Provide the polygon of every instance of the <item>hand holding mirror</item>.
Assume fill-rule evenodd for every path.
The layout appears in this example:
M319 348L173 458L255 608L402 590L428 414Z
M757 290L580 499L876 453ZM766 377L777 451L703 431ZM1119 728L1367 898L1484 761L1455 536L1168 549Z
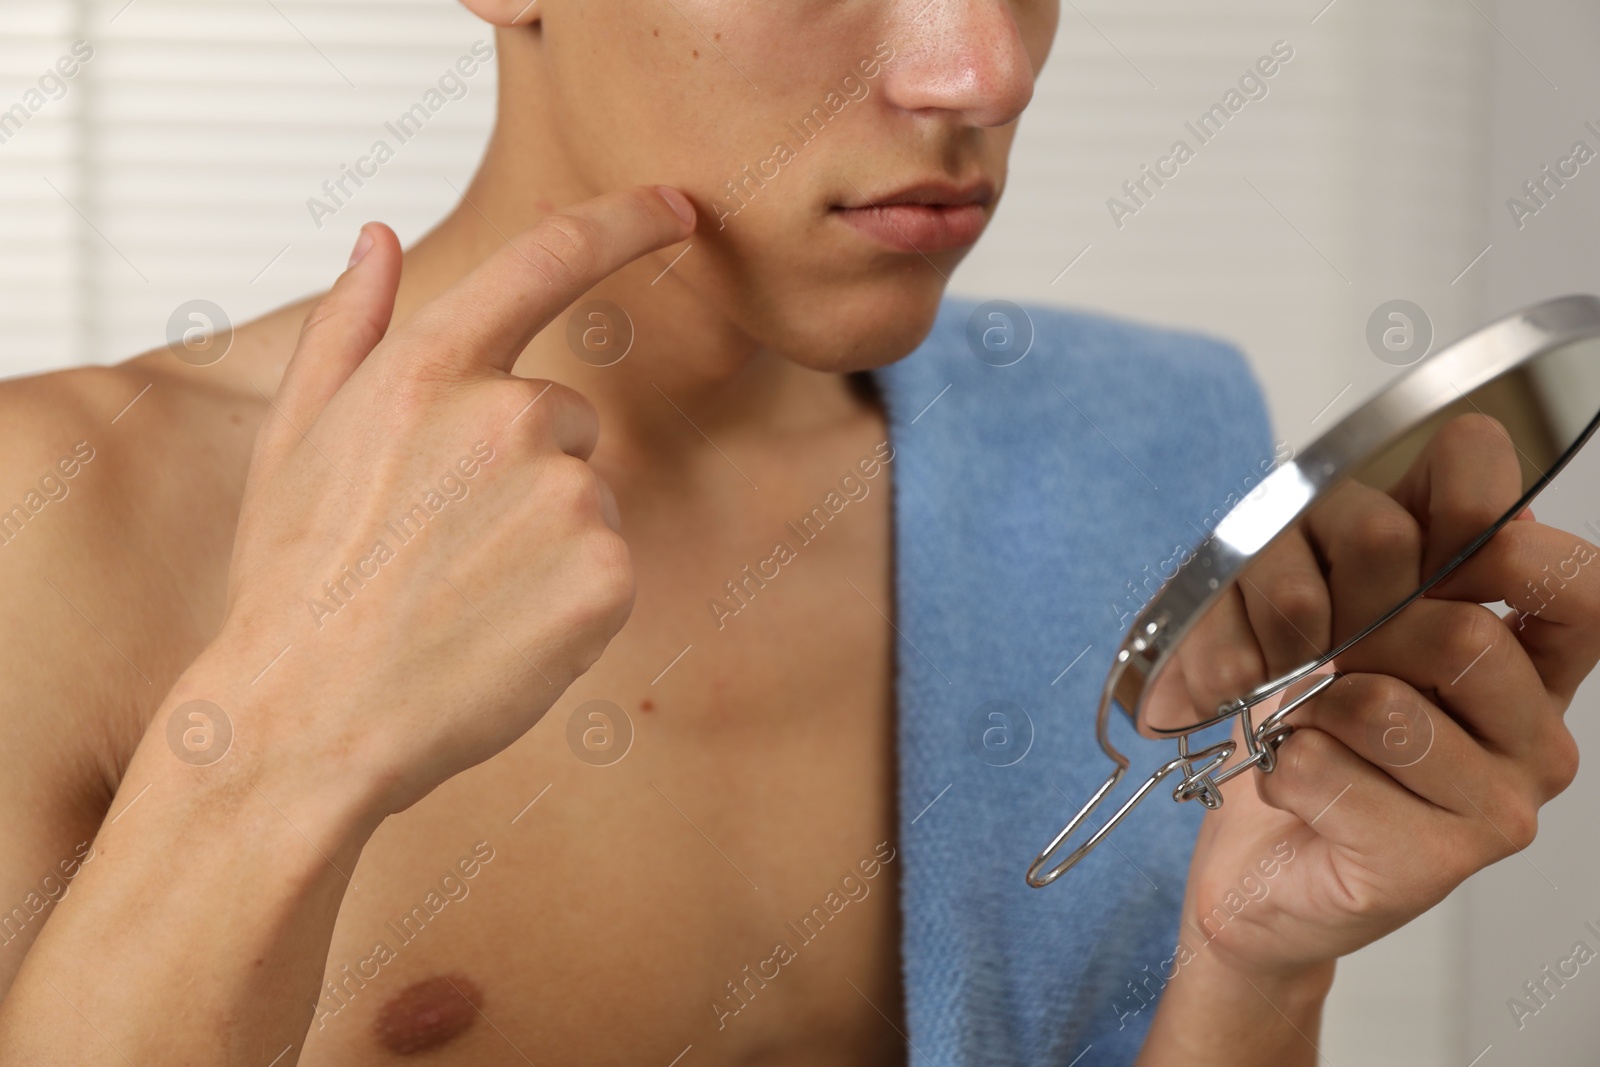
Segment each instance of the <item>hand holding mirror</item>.
M1097 721L1098 742L1114 766L1104 783L1028 867L1027 880L1034 888L1050 884L1082 859L1164 780L1174 778L1173 798L1219 808L1222 784L1248 770L1274 771L1278 748L1294 728L1291 715L1339 679L1339 658L1437 585L1519 515L1591 436L1600 422L1600 297L1568 295L1508 316L1421 361L1296 456L1280 465L1218 523L1134 620L1115 657L1102 694ZM1072 851L1060 855L1121 780L1130 762L1110 741L1108 727L1114 705L1144 738L1175 738L1178 751ZM1410 514L1432 519L1420 573L1395 572L1393 538L1406 536ZM1235 736L1194 748L1196 734L1232 720ZM1424 743L1397 721L1397 744ZM1443 507L1437 498L1445 486L1459 498Z

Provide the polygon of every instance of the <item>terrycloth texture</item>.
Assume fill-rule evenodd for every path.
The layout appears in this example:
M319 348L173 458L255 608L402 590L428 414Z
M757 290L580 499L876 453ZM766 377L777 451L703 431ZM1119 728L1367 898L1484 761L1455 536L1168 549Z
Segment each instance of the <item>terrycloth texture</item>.
M1081 1067L1132 1063L1148 1030L1160 968L1173 956L1186 873L1202 809L1158 790L1102 848L1052 886L1032 890L1023 881L1026 865L1110 771L1093 734L1097 701L1113 652L1147 594L1140 585L1201 536L1261 475L1273 454L1269 420L1253 376L1236 348L1216 339L1087 314L1029 307L1036 337L1027 357L1007 368L978 360L965 339L972 302L946 301L929 339L907 359L876 373L888 409L894 485L900 855L904 925L902 948L912 1062L919 1065L1068 1065L1092 1046ZM1013 701L1032 719L1032 745L1014 766L994 766L977 755L990 701ZM1112 736L1135 763L1115 798L1175 750L1171 742L1140 741L1121 720ZM1021 733L1012 733L1012 754L1022 751Z

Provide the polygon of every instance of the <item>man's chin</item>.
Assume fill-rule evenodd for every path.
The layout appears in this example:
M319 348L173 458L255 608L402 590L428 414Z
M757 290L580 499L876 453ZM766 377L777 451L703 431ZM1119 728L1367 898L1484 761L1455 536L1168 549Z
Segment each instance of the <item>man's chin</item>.
M819 312L796 324L785 343L777 348L787 358L810 369L840 373L874 369L894 363L914 351L931 331L944 290L942 283L936 286L897 287L888 291L870 285L865 293L839 297L836 307Z

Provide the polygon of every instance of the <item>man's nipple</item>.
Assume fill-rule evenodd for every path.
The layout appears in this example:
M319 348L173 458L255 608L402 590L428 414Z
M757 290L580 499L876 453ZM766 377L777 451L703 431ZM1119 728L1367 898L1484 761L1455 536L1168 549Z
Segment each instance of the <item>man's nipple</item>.
M374 1035L379 1044L393 1053L408 1054L429 1050L447 1043L468 1029L478 1017L483 1000L477 986L464 976L452 973L424 979L406 987L383 1005L374 1022Z

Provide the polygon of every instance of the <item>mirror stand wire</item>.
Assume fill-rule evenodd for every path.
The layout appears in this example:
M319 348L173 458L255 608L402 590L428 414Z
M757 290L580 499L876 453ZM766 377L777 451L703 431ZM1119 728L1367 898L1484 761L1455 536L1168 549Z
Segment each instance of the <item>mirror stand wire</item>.
M1046 887L1088 855L1157 785L1180 769L1184 775L1172 793L1175 801L1198 800L1209 810L1222 807L1221 785L1256 766L1265 774L1276 769L1276 751L1295 727L1285 721L1287 716L1342 677L1337 670L1319 676L1307 689L1272 712L1257 726L1252 725L1251 708L1277 691L1256 694L1252 700L1236 700L1218 710L1222 718L1238 717L1245 742L1245 755L1229 767L1227 763L1239 746L1231 737L1192 753L1188 749L1189 735L1178 736L1179 755L1154 771L1106 822L1065 858L1046 870L1058 852L1119 783L1130 763L1101 731L1100 746L1116 765L1106 780L1030 864L1025 878L1032 888Z

